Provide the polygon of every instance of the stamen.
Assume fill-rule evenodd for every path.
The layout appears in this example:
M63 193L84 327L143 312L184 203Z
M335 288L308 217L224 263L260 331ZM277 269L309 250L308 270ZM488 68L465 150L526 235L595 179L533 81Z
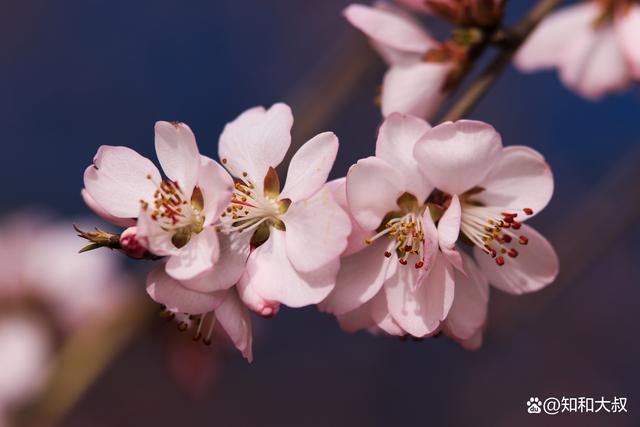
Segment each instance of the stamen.
M387 221L379 232L373 236L365 240L365 243L370 244L381 237L385 236L396 241L393 250L385 250L384 256L388 258L392 256L393 252L397 252L399 258L398 260L401 265L407 265L409 262L408 258L413 254L418 258L414 264L415 268L420 269L425 265L424 258L424 233L422 223L422 211L425 208L414 208L418 211L413 210L400 217L396 217Z

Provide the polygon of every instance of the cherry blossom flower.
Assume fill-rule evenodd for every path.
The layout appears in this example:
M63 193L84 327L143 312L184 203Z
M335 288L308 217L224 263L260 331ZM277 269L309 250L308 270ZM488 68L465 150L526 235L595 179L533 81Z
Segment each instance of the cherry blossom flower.
M222 231L237 239L239 247L251 251L245 271L238 285L240 296L249 307L264 315L274 315L280 302L293 308L317 303L324 299L333 288L340 261L339 257L346 246L350 227L348 216L324 186L338 150L338 140L332 132L319 134L303 145L291 159L285 184L281 191L278 176L274 168L282 161L291 143L290 131L293 123L293 117L290 108L283 104L275 104L268 110L258 107L247 110L225 127L219 142L219 155L223 164L236 179L235 190L231 202L221 217Z
M414 145L431 127L421 119L396 113L387 118L380 129L376 146L376 156L360 160L349 171L345 182L330 183L337 200L348 206L354 221L354 235L366 236L366 246L358 250L355 242L343 259L335 291L319 306L323 310L336 314L344 329L351 331L363 328L378 329L393 335L411 334L416 337L423 337L438 332L441 323L447 316L454 300L454 269L438 249L438 234L427 199L434 189L421 172L413 155Z
M84 175L85 188L84 199L100 216L119 225L129 225L133 219L137 219L136 233L124 236L127 250L132 251L141 244L155 255L169 257L165 267L168 275L199 291L225 289L233 285L241 275L246 256L227 250L231 242L219 240L215 224L231 195L233 184L232 179L218 163L200 154L193 133L187 125L180 123L158 122L155 127L155 142L156 152L167 178L163 179L155 164L127 147L101 146L92 165L87 168ZM214 277L210 274L221 253L221 247L225 254L225 266L216 269L218 274ZM224 270L227 274L219 274Z
M381 105L383 116L388 117L391 113L398 112L428 118L432 116L445 98L447 80L455 65L445 45L435 40L413 19L405 13L386 4L379 4L373 7L353 3L345 9L344 14L349 22L365 34L390 68L385 75L382 88Z
M503 147L500 135L489 125L478 121L462 120L440 124L425 133L415 147L415 155L422 172L437 189L432 198L443 200L448 207L440 219L438 227L438 237L441 249L449 261L472 278L471 263L463 263L456 245L464 241L474 244L474 257L480 268L491 284L504 291L514 294L521 294L540 290L553 281L558 273L558 259L553 247L543 236L522 222L544 209L553 194L553 179L550 168L539 153L529 148L519 146Z
M517 54L515 60L516 65L521 71L528 72L557 68L562 82L568 87L587 99L596 100L612 92L620 91L628 87L632 81L640 79L640 4L630 0L597 0L565 7L549 15L527 40Z

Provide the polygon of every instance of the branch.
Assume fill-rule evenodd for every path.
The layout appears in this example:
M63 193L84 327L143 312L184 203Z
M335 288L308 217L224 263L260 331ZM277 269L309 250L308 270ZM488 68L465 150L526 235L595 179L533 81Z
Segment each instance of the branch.
M560 4L562 0L542 0L512 29L498 31L491 40L501 45L501 51L498 55L487 67L453 106L441 121L454 121L465 117L490 88L496 80L510 63L515 53L544 17Z

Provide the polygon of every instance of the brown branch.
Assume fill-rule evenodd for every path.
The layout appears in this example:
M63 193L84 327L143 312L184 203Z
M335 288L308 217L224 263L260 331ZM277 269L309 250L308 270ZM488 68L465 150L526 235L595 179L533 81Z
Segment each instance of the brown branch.
M498 31L492 38L493 42L498 43L501 47L501 51L452 107L447 114L443 117L442 121L454 121L463 118L472 110L510 63L517 50L545 16L560 4L562 0L542 0L512 29Z

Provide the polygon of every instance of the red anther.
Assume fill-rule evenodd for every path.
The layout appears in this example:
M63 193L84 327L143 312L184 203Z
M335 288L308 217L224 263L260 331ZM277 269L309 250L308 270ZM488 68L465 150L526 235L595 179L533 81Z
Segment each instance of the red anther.
M496 261L497 265L501 266L504 265L505 261L503 257L502 256L498 256L496 259Z
M503 234L502 236L502 240L506 243L510 243L512 241L512 237L506 234Z
M490 249L490 254L492 258L495 258L497 254L496 250L494 249Z
M513 229L520 229L521 225L521 223L516 221L514 221L511 225Z
M405 245L404 247L404 251L407 252L411 251L412 247L408 245Z
M530 208L524 208L523 210L527 215L531 215L535 212Z
M528 243L528 238L525 236L520 236L519 239L519 243L523 245L529 244Z
M415 264L415 268L418 269L422 268L424 266L424 262L422 261L420 261Z
M388 258L391 257L392 253L388 251L385 251L384 255Z
M402 259L399 259L400 264L404 265L408 265L406 264L408 263L406 259L400 258Z
M513 258L517 257L518 255L518 251L516 249L512 248L508 251L508 255Z
M506 218L507 217L513 218L517 217L517 213L502 212L501 215Z
M514 217L510 216L505 216L504 218L504 222L508 223L509 224L514 222Z

